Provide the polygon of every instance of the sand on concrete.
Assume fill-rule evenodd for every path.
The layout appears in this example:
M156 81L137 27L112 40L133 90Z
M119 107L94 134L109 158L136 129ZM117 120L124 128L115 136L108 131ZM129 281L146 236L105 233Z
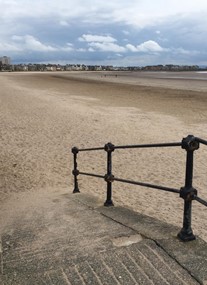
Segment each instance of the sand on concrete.
M72 73L0 73L0 189L1 193L0 222L0 233L22 211L31 207L40 207L35 201L35 196L42 196L42 203L47 202L44 198L48 194L72 192L73 188L73 177L71 173L73 168L72 147L98 147L103 146L108 142L118 145L171 142L179 142L190 133L207 140L207 88L204 81L200 81L200 90L198 81L188 80L188 86L185 80L179 80L179 90L175 79L138 77L120 74L116 77L111 73L105 77L105 73ZM118 177L180 189L184 185L185 177L185 166L186 152L179 147L166 149L116 150L113 154L113 174ZM179 195L115 182L113 186L113 200L115 204L129 207L136 211L159 219L178 226L182 226L183 212L183 201ZM198 195L207 201L207 147L201 145L199 150L195 152L194 186L198 191ZM78 157L78 170L104 175L106 171L106 152L80 153ZM207 241L207 209L198 203L193 201L192 226L195 234ZM105 201L106 193L106 182L100 179L80 176L79 181L80 191L94 195Z

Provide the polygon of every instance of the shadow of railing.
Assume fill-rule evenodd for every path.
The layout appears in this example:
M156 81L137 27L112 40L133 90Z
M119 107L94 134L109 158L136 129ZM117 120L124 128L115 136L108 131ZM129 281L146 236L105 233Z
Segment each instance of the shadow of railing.
M189 135L185 138L183 138L181 142L166 143L154 144L144 144L134 145L116 146L111 143L107 143L104 147L90 148L84 148L80 149L76 147L72 148L74 163L73 176L74 174L74 188L73 193L79 193L78 176L82 175L100 178L105 180L107 184L107 189L106 200L103 206L113 206L112 193L112 183L115 181L146 187L179 194L184 200L183 222L183 226L177 236L180 240L185 241L190 241L195 239L195 236L191 227L192 201L194 200L202 204L207 207L207 202L201 198L197 196L197 190L193 186L193 165L194 151L198 150L200 143L206 145L207 145L207 141L191 135ZM186 161L185 182L184 186L178 189L167 187L146 183L134 181L116 177L112 173L112 153L117 149L149 148L166 148L169 147L182 147L182 149L186 150ZM107 173L104 175L100 175L92 173L82 172L78 170L77 165L77 155L79 152L98 151L102 151L102 150L106 151L107 155Z

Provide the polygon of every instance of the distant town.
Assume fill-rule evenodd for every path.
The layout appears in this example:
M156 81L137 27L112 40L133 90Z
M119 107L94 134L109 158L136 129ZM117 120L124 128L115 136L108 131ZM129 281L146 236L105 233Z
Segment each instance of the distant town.
M25 71L23 72L37 71L41 72L48 71L101 71L200 71L207 70L207 67L201 67L197 65L176 65L172 64L160 65L162 64L156 65L150 65L141 67L137 66L120 67L108 65L107 66L103 65L96 65L74 64L66 64L64 65L48 63L48 64L35 63L21 64L11 64L11 58L6 56L2 56L4 57L0 57L0 72L20 72Z

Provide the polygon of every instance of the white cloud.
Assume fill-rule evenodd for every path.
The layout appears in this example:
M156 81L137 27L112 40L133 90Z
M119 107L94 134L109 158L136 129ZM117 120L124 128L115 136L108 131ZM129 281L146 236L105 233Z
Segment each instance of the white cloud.
M108 35L104 36L88 34L83 34L79 39L80 42L86 42L89 48L90 53L91 52L98 51L96 50L103 52L125 52L126 50L126 48L114 43L118 41L117 40L111 36Z
M133 52L137 52L137 48L133 45L131 44L127 44L126 47L129 51Z
M45 44L41 42L36 38L31 35L27 35L23 36L13 35L11 38L12 43L7 43L1 44L0 42L0 50L3 51L7 52L10 51L19 51L23 52L27 51L42 52L48 52L67 51L73 51L74 49L73 45L72 43L68 43L64 46L53 46Z
M117 53L121 52L125 52L126 50L125 48L116 44L108 42L102 42L104 43L96 42L91 42L93 43L89 43L89 46L93 48L94 49L104 52L115 52Z
M115 21L120 22L124 22L130 25L137 26L135 27L141 28L159 25L167 20L171 17L175 16L180 19L184 16L189 16L190 18L193 14L197 14L197 19L201 18L199 16L204 10L206 16L207 11L207 0L196 0L198 1L190 0L158 0L154 1L150 0L142 0L138 1L134 0L135 1L129 1L127 6L122 6L123 2L119 7L112 12L111 17Z
M24 36L13 36L13 40L16 41L21 44L23 49L28 49L32 51L54 51L57 49L51 46L47 45L46 45L42 43L37 39L34 37L30 35L26 35Z
M79 41L84 42L95 42L108 43L112 43L118 41L112 37L107 35L107 36L94 35L90 34L83 34L79 39Z
M165 50L156 42L151 40L150 40L148 41L147 41L137 46L137 50L143 52L160 52Z
M47 51L47 52L56 50L57 49L51 46L47 45L46 45L42 43L37 39L34 37L30 35L21 36L15 35L11 37L11 39L10 43L7 43L1 44L1 50L10 51L22 51L26 50L35 51L43 51L43 52Z
M66 27L70 21L70 20L77 19L82 22L87 23L102 23L106 24L107 20L111 23L123 22L138 26L139 27L143 27L162 22L162 21L170 16L177 15L190 15L207 11L207 1L205 0L159 0L154 1L150 0L127 0L129 1L121 0L106 1L102 0L87 0L89 1L81 0L61 0L57 1L45 0L44 1L40 0L31 1L25 0L0 0L1 14L1 19L6 22L10 21L14 22L14 21L26 18L34 19L51 18L61 19L59 24Z
M73 44L71 43L66 43L67 46L72 47L73 47Z
M135 46L131 44L127 44L126 47L126 48L132 52L162 52L167 50L163 48L156 42L151 40L148 41L144 42L139 45Z

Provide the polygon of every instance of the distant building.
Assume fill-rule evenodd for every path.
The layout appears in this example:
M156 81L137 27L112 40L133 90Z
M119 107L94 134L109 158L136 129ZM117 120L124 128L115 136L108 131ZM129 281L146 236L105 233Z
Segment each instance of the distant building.
M11 64L11 60L10 57L4 56L2 57L0 57L0 61L2 65L10 65Z

